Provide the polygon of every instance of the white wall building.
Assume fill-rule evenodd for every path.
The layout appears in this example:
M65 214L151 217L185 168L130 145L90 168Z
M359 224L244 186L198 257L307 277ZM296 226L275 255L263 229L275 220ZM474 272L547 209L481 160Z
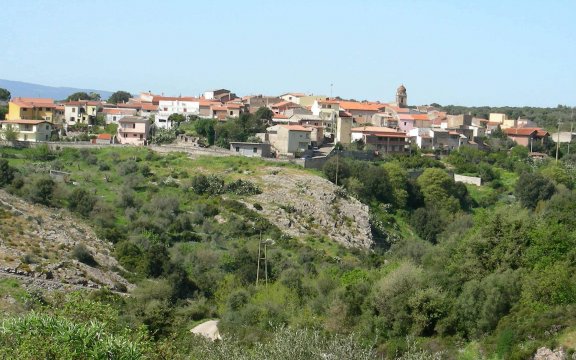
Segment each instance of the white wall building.
M200 103L199 99L193 98L186 98L182 97L176 98L166 98L168 97L159 99L158 113L155 117L155 123L158 128L170 128L174 125L167 119L173 114L180 114L185 116L196 115L196 116L200 115Z

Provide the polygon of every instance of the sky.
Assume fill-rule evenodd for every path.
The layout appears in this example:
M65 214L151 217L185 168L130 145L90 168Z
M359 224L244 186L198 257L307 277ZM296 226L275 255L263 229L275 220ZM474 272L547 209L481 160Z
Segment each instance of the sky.
M36 0L16 1L0 0L0 78L54 86L65 86L137 93L143 91L174 96L196 96L205 91L226 87L240 96L254 94L276 95L295 92L383 102L393 101L396 89L402 83L407 89L409 106L434 103L474 106L576 106L576 0L430 0L264 1L92 0Z

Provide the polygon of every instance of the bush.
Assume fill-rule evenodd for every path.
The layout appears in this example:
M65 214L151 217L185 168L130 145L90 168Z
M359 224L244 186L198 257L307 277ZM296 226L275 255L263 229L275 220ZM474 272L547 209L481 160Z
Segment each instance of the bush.
M225 186L225 190L234 194L239 195L256 195L262 193L262 192L258 186L251 182L246 180L239 179L235 181L230 183Z
M81 322L77 320L49 314L39 314L33 312L23 316L6 319L0 325L0 358L13 359L89 359L135 359L144 358L151 354L151 345L140 330L126 330L115 333L108 331L105 324L97 321Z
M551 198L555 191L555 187L552 181L539 174L523 173L517 181L515 189L515 194L518 198L523 206L531 209L535 208L539 201L543 200L547 200Z
M0 187L2 187L10 184L14 178L15 170L15 169L9 166L8 161L4 159L0 159Z
M77 188L72 191L68 197L68 207L70 211L76 212L83 217L87 218L93 209L96 202L96 198L90 194L85 189Z
M48 177L41 177L32 184L29 194L29 197L31 201L45 205L50 206L52 203L54 192L56 185L52 179Z
M98 264L97 263L93 256L87 247L83 244L79 244L74 247L72 254L75 259L90 266L94 266Z

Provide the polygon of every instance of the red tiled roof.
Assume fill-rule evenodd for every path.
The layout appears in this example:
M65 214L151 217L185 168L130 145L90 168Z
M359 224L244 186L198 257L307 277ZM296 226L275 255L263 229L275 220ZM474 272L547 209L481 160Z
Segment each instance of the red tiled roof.
M23 108L46 107L53 108L57 107L56 106L53 99L45 98L23 98L19 97L9 101Z
M428 116L428 114L411 114L414 120L430 120Z
M132 115L136 113L138 111L135 109L128 109L108 108L104 108L102 111L102 113L109 115Z
M289 117L285 115L281 114L274 114L273 118L280 119L288 119Z
M300 107L299 105L289 101L283 101L276 103L270 106L273 108L286 107Z
M290 131L308 131L306 132L312 131L312 130L303 126L299 125L280 125L283 127L289 130Z
M71 101L62 103L63 105L68 106L100 106L101 104L101 102L97 101L93 101L85 100L87 101L80 100L78 101Z
M200 101L200 99L193 97L174 97L158 96L154 96L152 100L152 103L157 104L161 101L192 101L196 102Z
M520 136L529 136L533 134L538 132L538 129L532 128L507 128L503 130L506 135L513 136L517 135Z
M351 129L352 132L357 132L362 133L367 135L370 134L383 136L384 135L397 135L406 136L406 133L402 132L399 132L394 129L386 127L366 126L362 127L358 127L354 128Z
M402 114L398 114L398 118L401 120L414 120L414 119L413 115L409 114L404 114L400 113Z
M97 139L104 140L110 140L112 137L112 135L108 134L98 134Z
M153 111L154 111L158 110L158 106L150 103L143 103L142 106L142 110Z
M352 117L352 113L351 115L349 112L342 110L340 110L339 113L339 117Z
M42 123L49 123L48 121L42 120L31 120L25 119L27 120L10 120L0 121L0 123L9 124L13 123L18 124L29 124L34 125Z
M347 111L372 111L377 112L386 107L386 104L377 103L369 102L371 103L366 103L350 101L338 101L340 107Z

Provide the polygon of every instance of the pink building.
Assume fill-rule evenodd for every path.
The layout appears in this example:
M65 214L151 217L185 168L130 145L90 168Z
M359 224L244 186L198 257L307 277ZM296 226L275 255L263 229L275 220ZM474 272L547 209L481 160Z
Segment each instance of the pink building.
M126 116L118 121L119 124L117 137L120 144L146 145L148 137L150 125L148 119L142 117L132 116Z

